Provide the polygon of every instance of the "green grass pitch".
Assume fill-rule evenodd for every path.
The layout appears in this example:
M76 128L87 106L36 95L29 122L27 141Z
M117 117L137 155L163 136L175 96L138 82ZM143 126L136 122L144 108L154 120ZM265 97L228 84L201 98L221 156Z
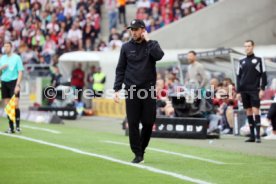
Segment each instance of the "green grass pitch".
M80 154L50 146L11 137L0 135L0 184L56 184L66 184L70 183L83 184L132 184L174 184L191 183L167 175L155 173L147 170L117 163L102 159ZM175 155L170 155L152 150L147 151L144 165L162 170L179 174L204 181L210 183L235 184L240 183L244 184L261 183L275 183L276 179L275 171L276 165L276 159L269 157L255 156L232 152L203 148L192 146L169 143L161 139L151 139L150 147L186 154L219 161L225 163L221 165L193 159L186 158ZM126 136L110 132L80 128L64 125L35 124L35 123L23 121L23 125L49 129L62 132L59 134L54 134L49 132L31 129L23 128L23 132L20 136L25 136L27 137L74 148L87 152L107 156L124 161L128 162L132 160L133 156L128 146L109 144L105 140L128 143L128 139ZM0 118L0 129L2 133L8 127L4 119Z

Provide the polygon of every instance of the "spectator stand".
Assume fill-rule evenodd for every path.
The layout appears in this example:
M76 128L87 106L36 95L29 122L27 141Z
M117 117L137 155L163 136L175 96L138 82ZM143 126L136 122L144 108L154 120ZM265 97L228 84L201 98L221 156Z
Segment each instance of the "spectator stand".
M136 18L144 20L146 24L146 28L148 32L152 32L165 26L173 22L185 17L202 9L217 2L217 0L171 0L167 1L163 0L158 1L142 0L137 0L136 3L137 10L136 13Z

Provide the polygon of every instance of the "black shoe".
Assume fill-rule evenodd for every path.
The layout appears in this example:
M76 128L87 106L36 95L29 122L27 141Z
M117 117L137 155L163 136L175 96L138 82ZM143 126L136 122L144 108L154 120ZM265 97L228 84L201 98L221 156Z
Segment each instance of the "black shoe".
M255 138L250 138L246 140L244 141L246 142L255 142Z
M131 163L137 164L144 163L144 159L143 156L135 156L135 157L132 161Z
M256 138L256 143L261 143L261 139L260 138Z
M9 129L5 131L5 133L10 134L14 134L16 132L13 130Z

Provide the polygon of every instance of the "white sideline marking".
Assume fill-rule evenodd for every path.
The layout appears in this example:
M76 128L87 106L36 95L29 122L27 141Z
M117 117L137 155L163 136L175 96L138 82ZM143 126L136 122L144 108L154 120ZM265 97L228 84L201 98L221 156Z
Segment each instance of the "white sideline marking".
M193 183L202 184L211 184L211 183L201 180L194 178L189 177L184 175L168 171L163 170L148 166L138 164L134 164L124 161L114 158L107 156L94 153L86 152L87 151L82 151L76 148L66 146L48 142L42 140L34 139L29 137L16 135L10 134L8 134L0 132L0 135L17 138L41 144L58 148L80 154L94 157L99 158L106 160L124 165L130 166L142 169L156 173L170 176L181 180L188 181Z
M221 165L228 164L226 163L214 160L204 158L191 155L179 153L165 150L155 148L151 148L149 147L146 149L150 150L163 153L167 154L174 155L186 158L198 160L207 162L215 164ZM119 142L111 141L105 141L103 142L113 144L120 145L129 146L129 144Z
M20 126L26 128L31 129L38 130L47 132L55 134L61 134L61 132L59 131L49 129L45 128L33 127L34 126L22 125Z

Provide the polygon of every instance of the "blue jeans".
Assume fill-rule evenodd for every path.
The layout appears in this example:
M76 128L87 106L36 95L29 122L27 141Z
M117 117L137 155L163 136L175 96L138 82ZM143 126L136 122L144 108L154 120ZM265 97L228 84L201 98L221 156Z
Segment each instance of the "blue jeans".
M116 11L112 12L108 14L109 18L109 30L113 29L111 28L116 28L117 26L117 16L118 16Z

